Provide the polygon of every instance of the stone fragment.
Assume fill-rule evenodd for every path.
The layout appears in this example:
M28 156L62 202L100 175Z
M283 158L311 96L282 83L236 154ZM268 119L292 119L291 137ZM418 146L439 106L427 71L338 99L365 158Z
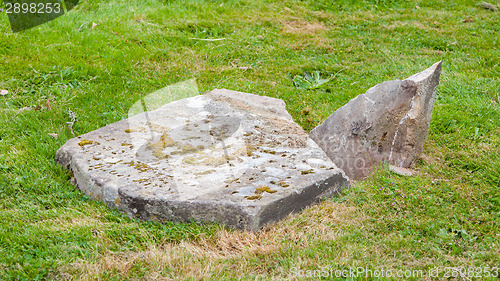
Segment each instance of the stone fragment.
M403 176L412 176L413 174L413 172L409 169L392 165L389 165L389 170L394 173Z
M102 201L108 205L122 210L131 217L161 222L168 221L187 222L191 221L218 222L241 229L257 230L269 223L276 221L325 197L333 196L348 183L347 179L303 129L294 122L286 110L284 102L277 99L226 90L215 90L209 93L172 102L152 111L147 111L70 140L58 150L56 156L58 163L72 171L74 184L89 197Z
M479 2L481 3L476 4L480 7L484 9L489 10L494 12L498 10L498 7L490 3L486 2Z
M437 62L429 68L404 80L397 80L384 82L371 88L364 94L358 96L336 111L320 125L311 131L310 136L327 154L338 167L344 170L348 177L357 180L364 178L370 174L374 168L379 167L382 161L398 167L410 167L413 162L421 153L428 134L429 126L432 116L432 110L441 71L441 62Z

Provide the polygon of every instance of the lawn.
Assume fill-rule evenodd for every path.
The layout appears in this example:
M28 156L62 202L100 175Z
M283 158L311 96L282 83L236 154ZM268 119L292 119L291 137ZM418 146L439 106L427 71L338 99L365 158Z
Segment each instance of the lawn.
M340 270L358 268L394 270L440 270L439 279L457 270L483 277L500 263L500 10L493 11L477 6L475 1L385 0L293 0L275 1L253 0L162 0L82 0L72 11L53 21L25 31L12 33L6 13L0 12L0 89L9 91L0 101L0 280L73 279L110 280L173 279L292 279L309 270ZM55 151L72 137L67 122L75 121L72 128L77 136L128 117L128 109L140 98L168 85L195 78L201 93L217 88L225 88L283 99L295 121L308 131L321 123L335 110L371 87L386 80L403 79L423 70L440 60L444 63L429 135L422 156L415 164L416 176L403 177L390 173L383 167L369 179L355 183L338 197L326 200L257 233L236 231L217 225L183 224L172 223L164 225L134 220L85 196L71 185L69 172L55 164ZM333 80L313 89L297 88L292 78L314 70Z

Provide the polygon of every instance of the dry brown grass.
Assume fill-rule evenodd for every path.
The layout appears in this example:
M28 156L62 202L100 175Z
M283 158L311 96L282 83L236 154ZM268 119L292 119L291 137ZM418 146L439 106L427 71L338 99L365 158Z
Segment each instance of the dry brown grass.
M279 22L283 27L281 32L288 35L293 38L291 41L287 41L287 43L292 50L303 50L309 47L312 47L328 51L332 51L333 49L331 45L330 39L327 38L324 33L331 30L321 22L316 21L312 22L306 21L302 19L295 19L290 20L280 20Z
M309 22L302 19L293 19L295 20L290 20L280 21L283 26L283 32L286 33L302 35L315 35L322 31L329 30L322 22Z
M196 241L184 241L178 244L152 245L150 249L140 252L113 253L109 250L94 261L88 261L80 260L61 270L59 277L68 279L98 280L107 273L115 272L120 276L128 278L133 268L138 266L146 268L146 280L168 280L181 275L183 279L192 277L196 279L214 277L219 272L230 272L236 276L240 274L251 272L264 275L268 269L252 266L249 260L253 257L271 255L287 247L305 248L316 242L335 239L346 225L358 225L362 224L363 216L354 216L355 209L344 204L327 201L309 208L299 214L291 215L285 220L258 232L220 230L213 239L206 238Z

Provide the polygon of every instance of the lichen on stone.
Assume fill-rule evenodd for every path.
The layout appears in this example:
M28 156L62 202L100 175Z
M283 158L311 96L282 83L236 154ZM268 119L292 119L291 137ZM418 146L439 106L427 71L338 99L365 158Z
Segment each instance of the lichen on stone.
M265 192L271 193L269 194L275 193L278 191L273 189L272 189L268 186L259 186L257 189L256 187L255 194L262 194Z
M84 147L86 145L90 145L94 143L94 141L86 139L83 140L78 143L79 146Z
M288 184L288 183L284 181L280 181L279 184L281 186L285 188L290 186L290 184Z
M193 157L186 156L188 157L184 157L182 161L182 163L192 165L196 163L196 159Z
M197 147L196 149L193 145L189 144L185 144L185 145L180 146L181 151L184 153L188 153L197 151Z
M260 195L256 194L258 195L245 196L244 198L248 200L257 200L262 198L262 195Z
M277 151L266 149L263 150L264 153L268 153L273 155L277 153L275 152Z
M139 163L134 166L134 168L140 171L141 172L145 172L149 170L151 170L151 169L147 164L143 163Z
M207 157L200 163L202 164L210 166L215 166L215 167L228 163L229 160L233 160L237 159L233 156L231 156L227 157L224 156L220 157Z
M307 170L301 171L301 175L304 175L314 173L313 169L311 169Z
M239 180L239 178L233 178L235 179L230 179L223 181L226 183L230 184L236 182L240 181Z
M203 175L210 174L216 172L214 169L208 169L210 170L206 170L202 172L195 173L195 175Z
M153 156L154 156L159 159L167 159L171 156L169 155L164 153L160 150L157 150L153 151Z

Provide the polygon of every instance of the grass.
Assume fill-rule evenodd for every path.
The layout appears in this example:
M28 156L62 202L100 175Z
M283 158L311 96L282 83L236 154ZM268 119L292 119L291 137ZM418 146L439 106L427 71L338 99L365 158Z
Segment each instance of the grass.
M11 33L6 15L0 16L0 88L10 92L0 98L0 266L0 278L8 280L65 279L127 280L140 279L218 279L293 278L293 270L314 270L326 266L337 270L358 267L426 270L447 267L500 267L500 83L499 12L482 9L471 1L342 0L227 1L83 0L75 9L54 21L20 33ZM283 99L295 120L307 130L311 130L346 102L382 81L405 78L428 67L438 60L443 60L443 70L429 135L422 157L415 164L416 176L404 178L382 169L368 180L356 183L339 197L325 201L258 233L232 231L216 225L174 224L163 225L133 220L85 197L69 183L69 174L54 162L55 151L72 136L66 123L71 121L68 109L78 117L72 128L77 136L127 117L128 108L140 98L169 84L195 78L202 92L217 88L225 88ZM332 81L313 89L295 87L293 77L316 72L334 74Z

